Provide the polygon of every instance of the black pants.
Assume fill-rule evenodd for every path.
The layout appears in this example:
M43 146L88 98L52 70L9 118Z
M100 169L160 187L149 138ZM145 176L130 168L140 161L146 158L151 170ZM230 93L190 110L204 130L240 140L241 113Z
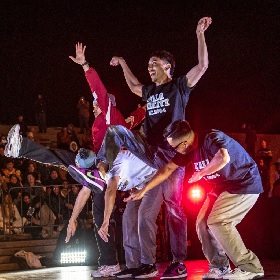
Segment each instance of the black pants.
M47 164L54 165L67 170L68 166L75 164L75 153L66 150L60 149L48 149L42 145L39 144L32 141L27 138L23 138L22 144L19 153L19 157L23 157L29 159L39 162L43 164ZM118 263L116 256L116 251L114 229L112 225L110 225L108 231L110 235L108 242L104 242L97 233L99 227L100 228L103 222L105 202L104 199L105 189L102 193L98 194L94 194L93 199L93 213L95 221L96 227L98 227L95 230L97 243L99 250L100 255L99 260L99 265L114 265Z

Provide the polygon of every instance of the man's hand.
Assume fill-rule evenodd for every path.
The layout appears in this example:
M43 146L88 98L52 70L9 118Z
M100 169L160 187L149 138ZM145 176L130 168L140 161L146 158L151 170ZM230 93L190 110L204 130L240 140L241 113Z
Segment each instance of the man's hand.
M212 22L212 18L210 17L204 17L200 19L197 26L196 32L197 34L204 33Z
M109 223L102 222L104 223L102 225L98 231L98 233L102 239L106 242L108 242L108 238L110 235L108 233L108 229Z
M124 61L125 60L121 57L114 56L111 60L110 63L111 66L116 66L120 65L120 61Z
M68 243L71 237L74 236L75 233L77 228L77 222L70 219L69 222L67 229L67 235L65 239L65 242Z
M137 190L131 193L129 197L125 198L124 199L123 201L125 202L138 200L142 199L146 192L144 187L143 189L139 190Z
M203 177L200 172L194 172L192 176L188 181L188 183L193 183L198 181Z
M85 52L86 46L83 47L82 43L79 43L79 41L76 45L76 57L70 56L69 57L70 59L76 63L81 65L81 64L85 63L86 59L85 61Z

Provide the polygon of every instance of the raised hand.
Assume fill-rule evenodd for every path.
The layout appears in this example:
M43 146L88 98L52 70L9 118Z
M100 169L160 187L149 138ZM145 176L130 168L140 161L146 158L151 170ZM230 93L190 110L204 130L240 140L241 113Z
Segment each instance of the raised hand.
M69 57L70 59L76 63L81 65L81 64L85 63L86 59L85 61L85 52L86 46L83 46L81 42L80 44L79 41L76 45L76 57L70 56Z
M198 33L196 34L203 33L205 32L212 22L212 18L210 17L204 17L200 19L198 23L196 31Z
M124 58L115 56L111 59L110 64L112 66L116 66L120 65L120 60L124 60L122 59Z

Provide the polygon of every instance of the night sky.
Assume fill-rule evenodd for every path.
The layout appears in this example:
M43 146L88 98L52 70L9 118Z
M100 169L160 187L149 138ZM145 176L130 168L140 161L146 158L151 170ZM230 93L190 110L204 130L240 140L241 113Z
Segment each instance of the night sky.
M271 133L280 133L279 60L279 28L280 0L216 0L154 1L150 0L112 1L83 0L73 1L28 0L22 1L1 1L1 38L0 123L13 124L18 114L23 114L28 124L34 124L34 112L32 107L37 94L43 94L48 106L47 119L48 126L60 126L70 122L78 126L78 114L76 105L81 95L91 101L91 93L81 67L70 60L68 55L75 55L75 44L79 41L87 45L86 58L90 65L96 68L108 90L116 95L117 106L127 116L142 100L130 92L126 84L120 67L111 67L109 63L112 56L116 55L123 56L137 78L144 84L150 83L147 66L150 53L158 49L164 49L174 54L176 59L175 77L186 74L197 62L197 42L195 30L198 20L204 16L212 16L213 22L205 34L209 55L209 68L192 93L187 109L187 118L195 128L215 128L230 132L238 132L243 122L254 123L258 132Z

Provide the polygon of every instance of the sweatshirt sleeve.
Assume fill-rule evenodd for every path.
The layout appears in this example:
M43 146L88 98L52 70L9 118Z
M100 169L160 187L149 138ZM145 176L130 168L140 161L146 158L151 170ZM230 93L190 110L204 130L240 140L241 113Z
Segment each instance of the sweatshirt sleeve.
M88 71L85 72L85 75L91 90L94 98L97 98L98 105L103 113L106 115L109 105L109 98L107 92L107 90L101 80L96 70L91 67L90 67Z
M129 117L133 117L131 122L125 124L126 128L130 129L130 130L134 128L144 120L146 111L141 107L140 107L135 110L136 111L131 112Z

